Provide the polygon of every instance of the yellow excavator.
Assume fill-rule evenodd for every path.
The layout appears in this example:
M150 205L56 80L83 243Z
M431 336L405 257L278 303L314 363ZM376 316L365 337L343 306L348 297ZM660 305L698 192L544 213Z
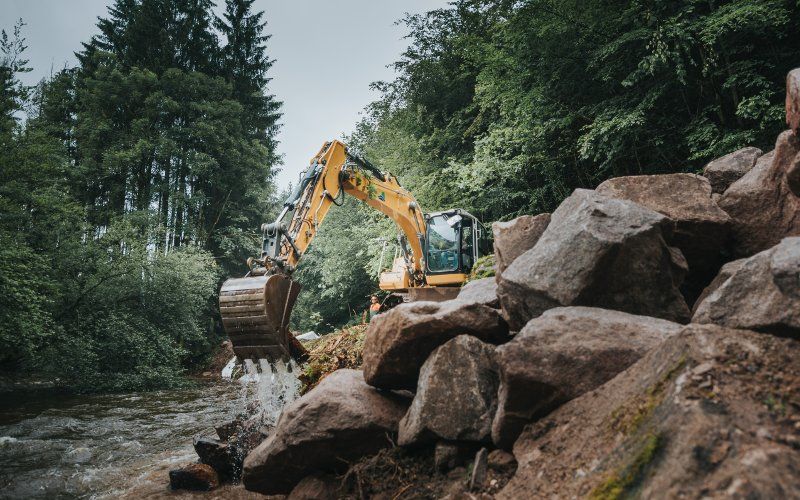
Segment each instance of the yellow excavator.
M478 219L464 210L456 209L424 214L414 196L400 185L396 177L381 171L365 160L348 152L345 144L334 140L324 144L301 175L301 180L287 199L275 222L262 225L263 243L260 257L248 259L249 271L245 277L226 280L221 288L219 303L224 328L239 359L302 359L305 350L289 331L289 318L301 286L290 277L318 231L332 205L341 205L344 195L352 195L391 218L399 227L398 248L391 269L380 273L379 287L402 297L404 301L429 300L447 300L456 296L476 260L490 251L490 236ZM289 216L288 224L283 221Z

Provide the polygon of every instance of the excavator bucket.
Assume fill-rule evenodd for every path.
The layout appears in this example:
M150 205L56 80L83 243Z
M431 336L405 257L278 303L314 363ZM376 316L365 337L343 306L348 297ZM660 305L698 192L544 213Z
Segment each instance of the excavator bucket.
M301 286L284 275L274 274L225 280L220 292L219 303L224 329L232 343L234 352L241 361L248 359L286 360L290 357L300 362L307 358L307 352L289 331L289 317Z

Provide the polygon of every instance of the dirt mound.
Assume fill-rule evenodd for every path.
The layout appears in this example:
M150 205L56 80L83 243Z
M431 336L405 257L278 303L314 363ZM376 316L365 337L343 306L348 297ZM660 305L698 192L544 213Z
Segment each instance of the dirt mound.
M340 368L360 368L362 364L362 354L366 335L367 325L355 325L311 341L302 343L309 352L309 358L299 378L303 384L300 394L304 394L312 389L324 378Z

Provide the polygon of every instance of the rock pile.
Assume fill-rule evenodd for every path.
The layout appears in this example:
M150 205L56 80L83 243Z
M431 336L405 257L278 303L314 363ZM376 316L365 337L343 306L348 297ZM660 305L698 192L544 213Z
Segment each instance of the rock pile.
M610 178L595 190L578 189L552 213L494 224L497 277L470 283L452 302L404 304L377 317L367 330L361 370L338 370L285 409L273 433L244 460L243 483L250 490L299 498L386 493L387 497L425 494L464 498L471 494L504 498L617 498L628 496L675 498L789 498L800 494L800 258L800 69L788 75L787 122L792 128L780 135L773 153L749 147L709 163L702 176L690 174ZM404 486L389 490L366 478L370 470L404 479ZM405 466L408 457L420 457L426 467ZM348 470L340 481L333 477Z

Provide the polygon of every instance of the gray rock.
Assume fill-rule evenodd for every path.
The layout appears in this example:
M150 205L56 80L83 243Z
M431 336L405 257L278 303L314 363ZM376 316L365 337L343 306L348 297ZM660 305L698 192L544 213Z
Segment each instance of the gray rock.
M494 277L490 277L468 282L461 289L456 299L463 302L479 303L494 308L499 307L499 300L497 296L497 284Z
M606 180L596 189L597 193L613 198L629 200L666 216L672 221L672 229L666 243L680 249L688 264L689 272L681 290L689 303L693 303L704 287L713 279L723 260L722 253L727 244L732 220L712 198L711 186L706 178L695 174L677 173L675 174L620 177Z
M482 304L453 300L442 302L417 302L402 304L374 318L368 327L363 354L363 367L365 380L371 385L384 389L403 389L416 390L420 368L433 350L458 335L468 334L490 343L499 343L507 340L508 327L497 310Z
M665 216L627 200L612 199L588 190L578 189L557 208L549 225L536 245L516 259L498 279L498 296L511 328L517 330L549 308L568 305L594 306L679 321L689 321L689 310L679 290L687 266L679 251L670 249L664 239L664 231L668 234L673 223Z
M650 317L638 316L616 311L583 307L567 307L548 310L541 316L530 321L514 340L496 349L495 360L500 376L499 401L492 428L492 439L499 448L510 449L526 423L545 415L558 406L601 385L638 360L649 350L680 330L680 324Z
M787 430L800 414L793 404L780 404L782 392L797 379L800 362L800 341L711 325L689 325L604 385L573 400L527 427L513 446L519 465L512 480L495 496L501 500L575 498L744 499L800 498L800 477L797 473L800 450L793 442L798 430ZM707 362L715 367L699 378L693 373ZM775 394L775 406L768 410L764 397Z
M738 257L747 257L776 245L783 237L800 235L800 198L791 192L786 174L800 151L800 141L793 131L785 131L778 137L775 150L759 158L755 167L728 189L719 200L719 206L729 214L733 220L733 254Z
M468 335L460 335L434 350L422 366L416 394L408 411L400 423L398 443L404 446L427 443L440 440L490 442L492 422L497 404L498 378L492 367L492 354L496 348Z
M794 130L796 133L800 133L800 67L791 71L787 75L786 111L786 122L790 129Z
M712 323L724 326L792 336L800 336L800 237L785 238L779 245L741 261L737 261L730 277L704 299L699 305L693 319L694 323Z
M252 451L245 459L242 481L248 490L269 494L288 494L300 480L309 475L321 472L341 472L347 468L347 462L354 461L388 447L408 406L408 400L391 393L381 393L365 383L361 371L342 368L323 379L318 386L285 408L272 435Z
M524 215L510 221L493 223L492 228L494 239L494 251L498 276L519 256L528 250L534 247L550 222L551 216L548 212L534 216Z
M764 154L760 149L753 147L746 147L728 154L720 158L713 160L706 165L703 170L703 174L709 181L712 187L713 193L723 193L729 186L742 177L754 167L758 158Z

